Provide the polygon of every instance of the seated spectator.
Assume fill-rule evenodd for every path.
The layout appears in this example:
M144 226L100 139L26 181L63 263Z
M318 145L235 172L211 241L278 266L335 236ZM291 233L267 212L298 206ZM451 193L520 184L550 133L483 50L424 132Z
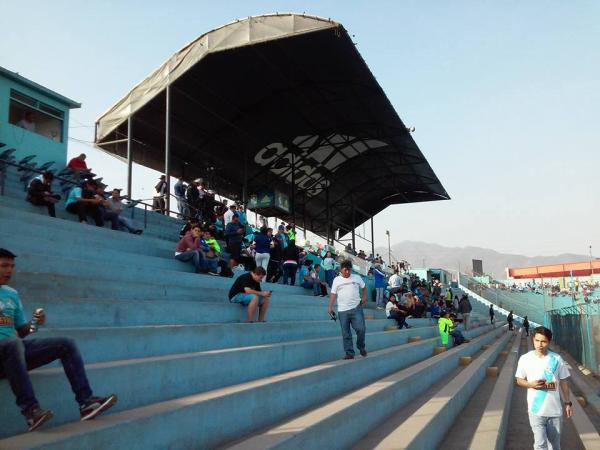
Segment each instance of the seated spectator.
M208 246L202 248L200 240L202 232L200 226L196 225L188 232L184 236L177 245L175 253L175 259L184 262L192 261L196 270L196 273L202 273L206 272L207 264L205 260L205 253L209 250Z
M308 289L313 289L313 283L311 275L312 263L307 259L302 265L299 271L299 275L301 282L301 287Z
M460 345L465 342L468 342L468 340L464 338L464 337L460 329L459 330L460 324L460 322L453 313L449 317L453 324L452 332L451 330L450 334L453 339L453 345L457 346Z
M90 216L94 219L96 226L102 227L104 224L104 220L102 216L102 212L99 208L101 201L96 197L96 183L91 180L86 180L83 188L77 186L73 187L69 193L65 204L65 208L67 212L78 215L80 223L87 224L87 216Z
M51 187L54 176L52 172L44 172L41 176L33 179L30 183L28 188L26 200L34 205L41 206L46 206L48 210L48 214L52 217L56 217L55 210L55 205L61 198L61 196L52 192L52 187Z
M231 259L230 266L233 267L241 262L242 238L243 240L244 227L239 222L239 217L235 214L234 214L231 221L227 225L225 229L225 235Z
M218 242L214 237L213 232L209 229L205 229L202 234L201 245L204 248L208 248L208 250L205 254L205 258L209 274L215 275L219 273L219 267L221 276L233 276L233 274L225 262L220 259L220 246Z
M320 270L321 268L319 264L315 264L313 268L310 273L310 275L313 287L313 296L319 296L323 297L327 296L327 283L320 279Z
M118 224L119 228L124 228L128 231L133 234L142 234L144 230L135 228L131 220L121 215L123 208L123 204L121 200L120 191L119 189L113 189L111 192L111 196L108 200L108 208L111 212L117 216Z
M91 168L88 168L85 161L87 156L83 153L78 156L71 159L67 165L67 168L71 169L73 175L76 180L79 180L83 178L87 179L91 179L95 176L91 172Z
M292 286L295 284L296 274L298 268L300 253L298 248L295 244L295 241L290 241L288 246L283 250L283 254L282 258L283 262L283 285L287 284L289 278L290 284Z
M119 230L119 219L118 214L111 210L105 191L105 185L101 184L96 186L95 198L99 201L98 208L104 221L111 221L111 229L115 230Z
M23 339L32 332L31 323L26 321L22 304L17 291L7 286L14 270L16 255L5 249L0 249L0 378L6 378L16 398L16 402L26 420L28 431L33 431L53 417L52 411L42 409L35 395L28 371L47 364L60 358L64 370L79 407L81 421L92 419L115 404L117 400L116 394L103 397L94 396L88 381L83 361L76 344L72 339L59 337ZM33 317L39 326L45 323L46 317L43 310L37 310Z
M269 265L270 253L272 238L272 234L273 230L270 228L263 228L254 236L255 256L256 265L263 267L266 271Z
M179 237L180 239L189 231L195 226L200 225L199 221L195 218L190 218L184 225L180 231L179 233Z
M253 271L240 275L233 284L229 292L229 301L232 303L238 303L247 307L247 322L251 323L254 322L254 315L257 308L259 309L258 322L264 322L272 292L270 291L262 291L260 284L266 273L263 267L257 266Z
M412 312L412 316L415 318L422 318L425 313L426 309L425 305L423 301L419 299L415 299L415 300Z
M406 318L408 314L406 307L400 304L396 300L396 296L392 295L387 302L385 310L387 318L395 320L398 326L398 329L402 329L405 325L408 328L410 328L406 322Z

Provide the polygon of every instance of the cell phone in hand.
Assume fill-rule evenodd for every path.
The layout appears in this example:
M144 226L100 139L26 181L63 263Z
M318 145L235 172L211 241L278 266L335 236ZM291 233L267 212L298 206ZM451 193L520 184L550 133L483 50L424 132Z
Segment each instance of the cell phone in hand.
M336 313L333 311L332 310L329 314L331 318L331 320L336 321L337 319Z

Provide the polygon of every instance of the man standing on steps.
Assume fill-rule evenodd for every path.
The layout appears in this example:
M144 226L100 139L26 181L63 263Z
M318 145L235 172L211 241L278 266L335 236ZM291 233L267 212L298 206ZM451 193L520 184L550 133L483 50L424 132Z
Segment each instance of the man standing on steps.
M529 420L534 436L534 449L545 449L560 450L560 436L562 425L562 415L561 396L564 403L565 413L568 418L572 417L572 407L567 379L570 375L569 370L561 357L556 353L549 351L549 346L552 339L552 331L542 326L533 329L533 340L534 350L522 355L519 360L515 376L517 385L528 389L527 396Z
M5 249L0 248L0 378L6 378L16 398L16 403L25 417L30 432L34 430L53 417L52 411L41 409L34 393L28 371L47 364L55 360L60 359L76 399L80 406L80 416L82 421L92 419L115 404L117 400L117 396L94 397L86 375L83 361L75 342L71 339L59 337L53 338L36 338L24 340L23 338L36 330L32 323L25 320L22 304L17 291L7 286L14 270L16 255ZM44 325L46 318L43 310L37 310L33 317L37 325Z
M342 333L345 355L344 359L354 359L354 348L352 335L350 327L351 325L357 336L357 347L360 353L364 357L368 356L365 346L365 335L366 329L363 311L363 305L366 305L367 291L366 286L362 278L355 274L352 274L352 260L346 260L341 263L340 274L333 280L328 307L328 312L331 316L333 312L333 306L337 299L338 314Z
M469 329L470 314L472 310L472 307L468 298L468 295L464 294L461 299L460 298L458 312L460 312L463 321L465 332Z

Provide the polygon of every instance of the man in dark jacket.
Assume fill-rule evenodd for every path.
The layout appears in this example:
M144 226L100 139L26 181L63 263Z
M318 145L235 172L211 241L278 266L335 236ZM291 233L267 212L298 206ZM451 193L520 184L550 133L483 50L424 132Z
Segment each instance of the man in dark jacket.
M55 212L55 204L61 199L60 195L53 193L51 186L54 176L52 172L44 172L41 177L37 177L32 180L29 185L26 200L34 205L41 206L47 206L48 210L48 214L52 217L56 217Z
M240 224L238 214L234 214L230 223L228 223L225 229L225 234L226 240L230 254L231 261L230 263L232 267L240 262L241 258L242 242L244 230L244 226Z
M463 322L465 331L469 329L469 319L472 308L469 300L467 295L463 295L459 303L458 311L461 315Z

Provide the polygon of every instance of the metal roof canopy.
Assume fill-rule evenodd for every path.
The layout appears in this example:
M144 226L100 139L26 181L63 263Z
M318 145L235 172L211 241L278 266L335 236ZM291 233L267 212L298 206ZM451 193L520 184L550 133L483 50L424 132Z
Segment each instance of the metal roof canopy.
M272 14L239 20L204 34L174 55L96 121L96 144L109 153L128 158L130 175L132 161L172 175L190 178L203 177L212 183L211 188L227 197L246 200L249 195L265 188L281 190L291 198L291 220L320 235L333 236L333 226L342 237L390 205L395 204L449 199L448 195L341 24L312 16L293 14Z

